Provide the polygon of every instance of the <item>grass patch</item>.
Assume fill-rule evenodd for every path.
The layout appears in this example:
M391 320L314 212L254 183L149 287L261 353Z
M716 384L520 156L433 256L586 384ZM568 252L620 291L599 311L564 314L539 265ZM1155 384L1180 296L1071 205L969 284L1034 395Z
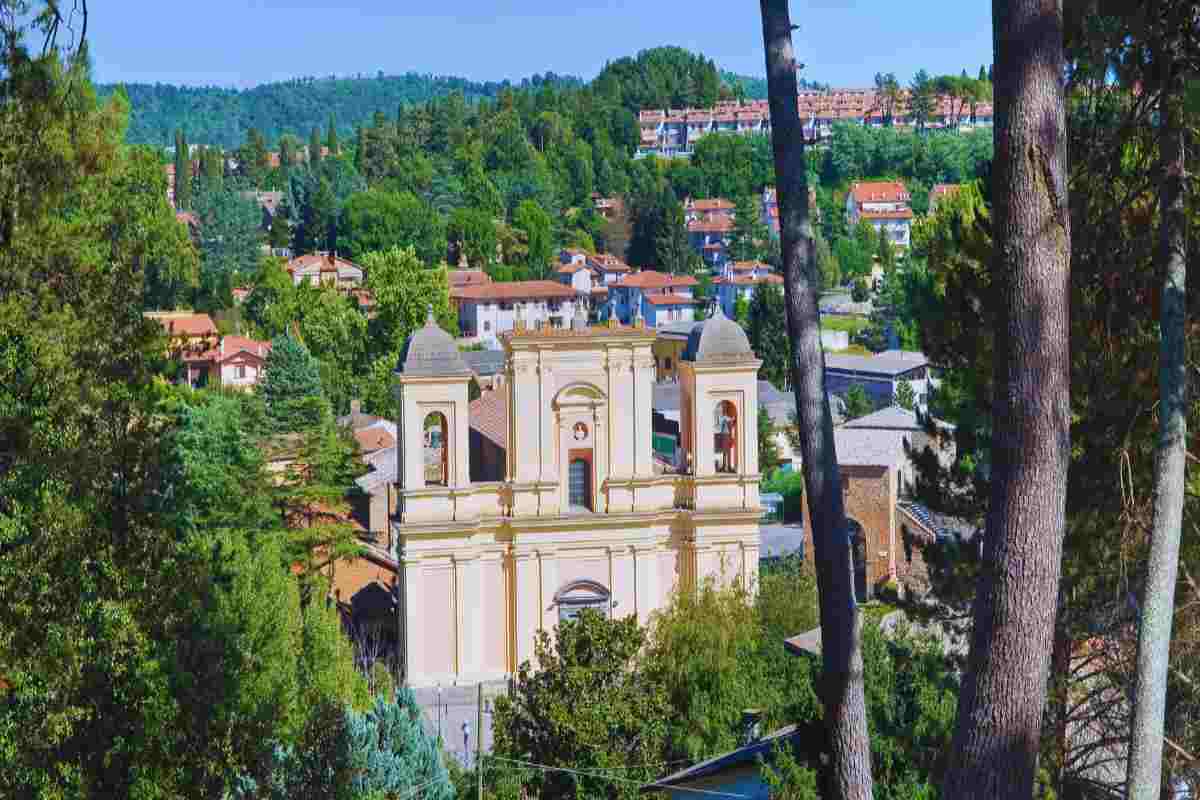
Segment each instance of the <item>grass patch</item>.
M835 331L843 331L853 335L869 325L869 319L859 316L837 315L822 315L820 321L821 328L824 330Z
M877 625L889 614L900 609L892 604L877 600L873 600L860 606L863 613L865 622L873 623Z

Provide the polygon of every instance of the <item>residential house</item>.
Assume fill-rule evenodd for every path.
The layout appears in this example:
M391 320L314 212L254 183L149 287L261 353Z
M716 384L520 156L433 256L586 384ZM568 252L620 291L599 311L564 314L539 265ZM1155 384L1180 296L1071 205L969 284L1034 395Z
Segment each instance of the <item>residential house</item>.
M955 194L963 188L961 184L944 184L940 183L934 185L929 193L928 200L928 214L933 215L936 211L939 201Z
M866 220L877 232L884 230L890 243L899 248L909 247L913 213L909 205L910 196L904 184L896 181L882 182L869 182L857 181L852 184L846 200L847 219L849 226L854 227L862 220Z
M478 269L447 269L447 280L451 291L459 288L492 282L491 278L484 270Z
M696 301L693 296L694 287L699 283L694 277L683 275L672 275L651 270L642 270L628 275L610 285L609 315L614 316L623 324L631 324L639 317L652 327L673 322L684 322L693 320Z
M161 311L159 312L145 312L144 316L157 322L162 326L168 338L167 355L182 364L186 365L187 371L184 376L190 385L197 385L202 375L207 376L207 368L201 369L199 365L193 368L189 360L209 351L220 341L220 333L209 314L180 311Z
M469 403L471 373L452 337L430 320L405 343L396 374L398 444L371 457L371 470L358 485L387 499L377 485L391 483L395 506L387 536L374 542L370 556L335 570L334 593L354 623L395 631L402 680L413 686L500 680L531 657L537 636L590 607L603 614L633 615L642 625L678 591L687 591L708 578L754 586L759 561L756 373L760 366L740 328L718 314L693 330L681 372L681 471L665 471L652 452L651 430L654 332L642 327L590 326L577 315L569 328L516 328L501 335L509 382Z
M307 282L313 285L331 284L346 292L363 287L364 273L362 267L333 253L321 251L316 253L298 256L287 262L286 269L296 285Z
M782 291L784 281L782 276L772 272L768 265L755 262L740 262L729 267L712 282L720 305L726 316L735 319L738 300L749 303L760 286L776 286Z
M686 200L684 206L685 219L690 244L710 267L719 267L725 263L728 244L734 228L734 204L722 198L699 200Z
M831 353L826 355L825 371L827 391L844 396L854 384L862 386L868 398L876 408L883 408L894 404L899 386L902 381L907 381L912 388L916 406L923 408L927 406L930 392L936 388L938 381L935 371L921 352L889 350L876 354L865 356Z
M567 327L580 309L586 314L588 301L579 297L574 288L555 281L535 280L530 281L475 284L451 290L451 298L458 309L459 325L463 336L479 340L490 346L498 347L500 333L514 330L519 323L531 329L542 327L560 328Z

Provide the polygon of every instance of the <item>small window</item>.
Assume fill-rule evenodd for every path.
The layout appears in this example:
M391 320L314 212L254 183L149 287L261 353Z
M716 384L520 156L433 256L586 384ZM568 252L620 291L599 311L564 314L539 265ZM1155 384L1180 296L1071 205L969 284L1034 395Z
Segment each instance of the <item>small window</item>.
M245 365L238 365L236 368L236 377L239 379L245 379L247 374Z
M490 332L491 328L491 322L489 321L484 321L483 326L484 333L485 332Z
M607 588L593 581L587 580L570 582L556 593L555 602L558 608L559 621L564 622L576 619L584 609L591 609L606 617L610 616L611 606L611 594Z

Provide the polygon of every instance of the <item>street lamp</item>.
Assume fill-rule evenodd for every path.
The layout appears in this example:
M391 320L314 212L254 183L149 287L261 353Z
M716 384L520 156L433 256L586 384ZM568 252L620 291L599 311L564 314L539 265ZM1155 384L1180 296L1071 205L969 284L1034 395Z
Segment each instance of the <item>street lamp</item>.
M464 721L461 727L463 735L464 747L464 764L469 766L470 756L469 744L470 730L470 726L468 722Z
M438 724L438 741L442 742L442 690L439 682L436 689L437 697L436 704L437 702Z

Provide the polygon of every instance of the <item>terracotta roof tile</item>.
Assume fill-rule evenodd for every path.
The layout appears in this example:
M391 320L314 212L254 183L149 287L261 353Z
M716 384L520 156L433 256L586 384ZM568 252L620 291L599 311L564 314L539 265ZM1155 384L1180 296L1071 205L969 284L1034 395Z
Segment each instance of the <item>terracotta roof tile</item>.
M208 314L185 312L146 312L145 317L158 321L169 335L190 337L215 336L218 332L216 325Z
M576 293L573 288L555 281L541 280L532 281L505 282L471 285L452 290L452 297L461 300L491 300L502 301L533 299L573 299Z
M908 202L909 194L904 184L900 182L861 182L857 181L852 184L851 191L854 201L859 204L869 202Z
M485 391L474 401L469 404L469 423L471 428L478 431L482 436L503 449L507 449L508 419L507 397L503 391Z
M656 306L665 305L690 305L698 302L693 298L676 294L661 294L657 295L646 295L645 300L652 305Z
M447 277L449 285L452 288L489 283L493 282L491 278L487 273L482 270L462 269L452 269L447 271Z
M396 442L394 436L383 426L365 428L355 432L354 436L363 452L370 453L395 446Z
M894 211L880 211L862 210L859 215L864 219L897 220L913 219L915 213L910 209L902 209Z
M696 286L699 282L691 276L677 275L671 275L652 270L643 270L627 276L611 285L618 287L647 288L665 288L685 286Z

